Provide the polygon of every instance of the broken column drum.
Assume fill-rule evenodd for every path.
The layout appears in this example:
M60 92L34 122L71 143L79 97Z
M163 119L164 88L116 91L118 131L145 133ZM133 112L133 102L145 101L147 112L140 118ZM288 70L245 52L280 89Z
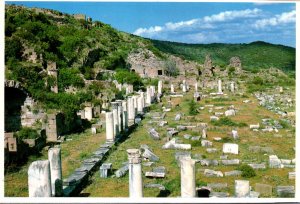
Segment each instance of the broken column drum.
M63 195L62 188L62 175L61 156L61 149L57 147L53 147L48 150L48 159L50 163L51 180L52 196L61 196Z
M113 113L111 112L107 112L106 115L106 141L112 142L113 140L114 142L114 130L115 132L114 126Z
M184 158L180 160L181 168L181 197L194 197L196 196L195 171L195 160L188 158Z
M50 164L51 163L47 160L40 161L42 160L38 161L32 162L28 169L28 181L29 197L51 197L52 194L51 187Z
M137 149L128 149L127 151L128 155L129 165L129 194L130 198L136 198L143 197L143 192L142 175L141 156L141 154L139 150Z
M218 83L218 93L223 93L222 90L222 82L219 78Z

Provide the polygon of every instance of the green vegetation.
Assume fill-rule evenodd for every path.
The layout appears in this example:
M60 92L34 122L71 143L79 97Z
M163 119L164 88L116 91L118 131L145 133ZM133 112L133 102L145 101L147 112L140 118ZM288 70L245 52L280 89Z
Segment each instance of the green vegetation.
M247 124L242 122L240 123L232 121L230 118L226 117L224 117L220 118L221 119L215 121L211 121L210 123L215 126L227 126L242 127L246 127L247 125Z
M250 178L256 176L255 170L250 166L246 164L244 164L240 166L236 169L242 171L242 177L245 178Z
M129 70L121 69L117 69L116 71L115 78L118 82L122 84L126 83L129 84L133 84L134 87L137 91L142 84L142 81L140 77L137 73L128 71Z
M24 127L17 133L17 137L22 140L25 139L35 139L39 137L39 135L36 130L33 129L28 127Z
M197 106L196 102L192 99L193 100L190 100L189 104L188 102L189 108L189 115L197 115L198 111L197 110Z
M215 64L221 66L228 65L231 57L236 56L240 57L242 64L243 68L247 70L253 70L257 68L266 68L275 67L285 71L295 71L295 48L279 45L275 45L260 41L247 44L223 44L219 43L207 44L188 44L164 41L152 40L153 43L159 50L185 58L185 59L197 61L204 64L205 56L210 53L212 59Z
M174 77L179 75L179 70L176 65L176 62L172 60L169 60L165 62L165 71L166 75L171 76L173 76Z

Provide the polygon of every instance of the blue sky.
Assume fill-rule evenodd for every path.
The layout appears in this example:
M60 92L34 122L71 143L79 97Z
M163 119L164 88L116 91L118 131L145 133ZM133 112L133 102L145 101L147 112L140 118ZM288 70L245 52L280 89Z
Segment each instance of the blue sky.
M93 20L98 20L111 25L115 28L123 31L145 37L162 40L190 43L212 43L216 42L225 43L247 43L260 40L276 44L281 44L295 47L295 37L296 33L295 29L296 13L294 3L279 3L275 4L257 3L216 3L196 2L192 3L178 2L109 2L11 2L5 1L9 3L21 4L28 7L35 7L48 8L71 14L82 13L93 18Z

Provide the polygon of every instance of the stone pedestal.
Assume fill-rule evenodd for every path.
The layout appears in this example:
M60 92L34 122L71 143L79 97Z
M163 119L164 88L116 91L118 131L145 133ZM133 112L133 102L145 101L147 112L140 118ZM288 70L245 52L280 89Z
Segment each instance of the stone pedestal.
M106 115L106 141L111 142L115 141L114 140L114 126L113 113L111 112L107 112Z
M181 172L181 197L196 197L195 170L195 160L188 158L184 158L180 160Z
M129 165L129 194L130 198L136 198L143 197L143 192L142 175L141 156L140 151L137 149L128 149L127 151L128 155Z
M235 197L241 198L244 197L249 197L250 193L250 188L249 181L247 180L235 180Z
M50 164L51 163L47 160L40 161L42 160L38 161L32 162L28 169L28 181L29 197L51 197L52 194L51 187Z
M100 172L100 177L103 178L107 178L109 175L112 168L112 163L103 163L100 168L99 170Z
M52 192L52 196L56 197L61 196L63 195L62 186L62 175L61 156L61 149L57 147L53 147L55 148L50 148L48 152L48 159L50 163L51 181Z

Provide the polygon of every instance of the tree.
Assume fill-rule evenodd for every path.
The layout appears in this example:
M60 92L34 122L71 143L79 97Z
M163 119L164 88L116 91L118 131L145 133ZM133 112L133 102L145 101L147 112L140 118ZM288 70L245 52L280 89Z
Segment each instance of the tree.
M176 65L176 62L172 60L169 60L165 62L165 71L168 76L172 76L174 77L179 75L179 71Z

